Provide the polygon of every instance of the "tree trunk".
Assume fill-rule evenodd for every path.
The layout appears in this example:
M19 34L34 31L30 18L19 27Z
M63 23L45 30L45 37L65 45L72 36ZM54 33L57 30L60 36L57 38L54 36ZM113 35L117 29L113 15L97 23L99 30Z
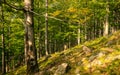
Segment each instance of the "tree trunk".
M45 50L47 56L48 54L48 0L46 0L46 9L45 22Z
M3 27L2 39L2 74L5 74L5 44L4 33L4 29ZM3 25L4 25L4 24L3 23Z
M25 28L24 41L24 48L25 60L24 58L25 62L25 65L27 65L27 56L28 44L28 29L26 25L25 24Z
M1 35L2 41L2 74L4 75L6 73L5 66L5 43L4 30L4 17L3 10L3 6L1 6L1 11L0 9L2 16L2 23L3 21L2 26L2 37Z
M42 55L41 54L41 41L40 43L41 39L40 41L41 36L40 27L40 18L38 18L38 58L39 60Z
M25 26L27 29L27 33L25 34L27 34L26 38L27 38L26 42L27 41L26 45L27 43L28 49L26 50L27 52L26 51L27 54L27 59L26 57L27 63L27 74L30 75L36 72L38 72L39 68L38 70L37 56L37 53L35 48L35 44L34 31L34 26L33 17L33 13L30 11L33 11L33 0L24 0L24 5L25 13L24 11L25 17Z
M6 72L9 72L10 65L9 67L10 59L10 49L11 51L10 45L11 47L10 38L10 34L11 28L9 24L8 26L8 41L9 39L8 46L8 50L6 54Z
M108 2L107 0L106 12L107 12L105 17L105 21L104 30L104 36L107 36L109 31L109 23L108 19L109 15L109 7Z
M78 42L78 46L80 43L80 23L78 26L78 36L77 40Z

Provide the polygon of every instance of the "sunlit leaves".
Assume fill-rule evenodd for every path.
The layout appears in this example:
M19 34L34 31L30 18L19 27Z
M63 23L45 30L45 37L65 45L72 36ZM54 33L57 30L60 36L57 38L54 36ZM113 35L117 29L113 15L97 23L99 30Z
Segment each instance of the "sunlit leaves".
M61 11L58 10L54 12L53 11L52 16L56 17L56 16L60 15Z
M67 11L70 13L74 13L77 12L77 9L76 9L72 7L70 7L70 9L69 7Z

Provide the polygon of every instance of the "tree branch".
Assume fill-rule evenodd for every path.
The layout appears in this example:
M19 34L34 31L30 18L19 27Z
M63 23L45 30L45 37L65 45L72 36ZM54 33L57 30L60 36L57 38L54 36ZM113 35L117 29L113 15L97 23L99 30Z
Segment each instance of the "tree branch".
M14 5L8 3L6 2L8 1L4 0L5 1L1 3L3 3L14 9L22 11L24 11L24 8L20 8Z
M45 15L41 15L33 11L29 11L32 13L40 17L43 16L45 17ZM64 21L60 19L52 16L48 16L48 18L51 18L57 20L62 21Z

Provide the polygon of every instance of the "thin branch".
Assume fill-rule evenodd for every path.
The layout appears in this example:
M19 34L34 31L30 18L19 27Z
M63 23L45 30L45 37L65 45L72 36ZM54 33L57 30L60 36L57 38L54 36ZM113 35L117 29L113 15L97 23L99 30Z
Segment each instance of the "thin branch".
M14 9L22 11L24 11L24 8L18 8L17 6L7 3L6 0L3 0L5 1L1 3L3 3ZM48 18L51 18L56 20L63 21L63 20L57 18L52 16L48 16ZM32 11L28 10L31 12L36 15L40 16L44 16L45 18L45 15L41 15L31 10Z
M50 18L61 21L65 21L58 18L52 16L48 16L48 18Z
M31 10L29 10L30 12L40 17L43 16L45 15L41 15Z
M6 0L3 0L5 1L1 3L3 3L14 9L22 11L24 10L24 8L20 8L16 6L9 3L8 4Z
M52 16L48 16L48 18L50 18L61 21L65 21L58 18ZM40 16L44 16L45 18L45 15L41 15L33 11L29 11L36 15L40 17Z

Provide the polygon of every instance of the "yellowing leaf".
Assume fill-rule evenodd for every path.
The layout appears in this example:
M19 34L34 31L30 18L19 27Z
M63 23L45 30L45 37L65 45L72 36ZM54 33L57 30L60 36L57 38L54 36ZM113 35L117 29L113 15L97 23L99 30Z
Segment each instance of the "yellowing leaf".
M58 10L52 13L53 16L57 16L62 12Z
M78 10L72 7L71 7L66 11L73 13L77 11Z
M71 17L73 18L77 18L77 15L76 14Z

